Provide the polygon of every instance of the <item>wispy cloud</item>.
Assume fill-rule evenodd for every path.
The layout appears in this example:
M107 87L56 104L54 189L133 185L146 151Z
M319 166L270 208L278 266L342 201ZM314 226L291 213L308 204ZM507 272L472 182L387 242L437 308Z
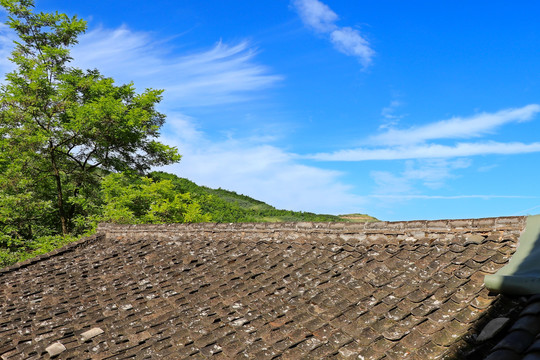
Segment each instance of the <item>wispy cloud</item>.
M405 146L386 148L363 148L347 150L343 150L332 153L322 153L305 156L306 158L323 161L357 161L380 160L396 160L446 158L465 157L483 155L504 155L540 152L540 142L526 144L519 142L505 143L490 141L489 142L469 143L461 143L451 146L436 144Z
M257 49L245 40L231 45L220 40L208 48L193 50L179 56L170 39L158 39L149 32L134 31L125 26L114 29L99 27L91 30L79 37L79 44L72 49L73 65L83 69L98 69L106 76L113 76L118 83L134 82L138 89L151 88L159 88L166 89L165 103L183 108L219 105L247 101L253 98L253 92L270 88L283 80L283 75L273 74L269 68L256 62ZM8 58L13 48L16 37L12 29L0 23L0 73L6 73L15 68Z
M387 171L373 171L369 174L375 185L370 194L364 196L369 202L372 213L382 211L391 216L394 209L410 205L417 208L425 200L425 205L433 206L426 218L455 217L467 217L467 208L462 208L454 216L443 210L448 202L457 201L461 204L466 202L473 207L478 206L479 201L488 201L492 204L511 201L518 204L520 200L536 199L540 196L518 195L511 189L503 189L498 193L479 194L475 193L471 194L463 193L460 186L448 185L452 180L466 176L463 170L468 169L475 170L471 159L460 158L451 160L445 159L433 159L407 160L401 170ZM484 212L489 215L489 209Z
M344 27L335 30L330 33L330 38L336 49L345 54L350 56L354 56L358 58L362 64L366 67L371 63L374 52L370 47L368 41L363 38L358 31L349 27Z
M427 159L414 161L410 160L406 161L405 166L405 170L403 173L404 178L420 182L425 186L432 189L436 189L441 188L448 179L457 177L452 172L455 170L469 168L473 160L461 158L452 160L444 159Z
M167 113L167 122L162 135L162 141L178 148L183 157L181 162L165 169L203 185L226 188L255 197L279 208L325 213L358 212L366 199L351 193L352 188L339 180L343 174L339 172L301 164L295 156L271 144L272 136L262 136L238 139L232 136L220 141L210 140L210 136L196 126L197 120L186 114L191 109L198 107L213 108L249 100L282 80L283 76L272 73L270 69L256 62L257 50L247 41L230 44L220 41L205 49L179 54L170 41L157 39L151 33L134 31L124 26L114 29L99 27L88 32L80 38L80 43L72 51L75 66L82 68L97 68L106 76L111 76L119 83L134 82L139 90L146 88L165 88L164 100L160 107ZM14 33L8 28L0 24L0 70L4 73L14 68L6 59L13 48Z
M375 194L367 196L371 198L394 200L408 200L421 199L430 200L437 199L448 200L471 199L481 199L485 200L496 199L533 199L540 198L537 196L530 196L508 195L500 195L488 194L484 195L480 194L472 195L456 195L452 196L436 195L415 195L413 194L409 195L405 194L397 195L387 194L389 195L382 195ZM523 210L525 211L534 209L540 207L540 205L531 209Z
M372 136L363 141L364 146L358 148L341 150L330 153L322 153L304 156L310 159L322 161L358 161L405 160L404 171L395 171L379 170L370 172L370 176L374 183L372 194L365 197L379 199L381 206L393 206L395 201L408 201L416 199L472 199L476 198L487 199L516 199L529 197L501 195L462 195L450 196L426 195L422 193L446 189L447 182L460 176L464 169L471 167L472 157L491 155L513 155L540 152L540 142L527 143L519 142L499 142L485 139L466 142L461 141L452 143L453 140L486 137L494 133L505 125L533 120L540 111L540 104L532 104L517 108L504 109L493 113L483 113L467 117L454 117L448 120L436 121L429 124L402 129L391 128L378 135ZM389 115L386 119L392 120L393 109L400 104L393 103L383 110L383 115ZM476 171L487 171L493 165L485 165Z
M422 126L413 127L406 129L391 129L381 134L371 137L368 141L371 143L381 145L399 145L420 143L425 141L439 139L461 139L479 137L490 133L502 125L513 122L519 122L531 120L540 110L540 105L536 104L531 104L520 108L503 110L493 113L483 113L468 117L454 117L450 119L435 122Z
M292 3L304 24L311 29L315 31L329 36L329 39L337 50L347 55L356 57L365 68L370 65L375 52L370 46L369 42L361 35L359 31L350 27L339 27L336 23L339 19L338 15L325 4L317 0L293 0Z
M379 130L383 130L391 128L397 125L399 122L405 115L401 114L396 114L396 110L403 105L403 102L398 100L392 100L388 106L384 107L381 111L381 115L383 119L383 123L379 126Z
M425 159L467 157L471 156L505 154L503 155L540 152L540 142L529 143L515 142L499 142L487 140L472 142L460 142L449 145L440 144L433 141L443 139L447 140L482 137L492 133L502 126L511 123L517 123L532 120L540 111L540 104L531 104L520 108L505 109L494 113L483 113L468 117L454 117L448 120L437 121L426 125L413 127L406 129L389 129L381 134L369 137L364 142L365 146L353 149L347 149L329 153L322 153L307 155L306 158L324 161L352 161ZM392 105L387 110L391 115Z
M395 115L395 112L398 107L402 105L402 102L398 100L392 100L389 106L383 108L381 112L381 116L382 115L384 119L391 120L399 119L402 116Z
M432 190L442 188L447 180L456 177L453 173L454 170L468 168L473 163L468 159L457 159L453 160L441 159L422 159L420 160L409 160L405 162L405 169L397 174L387 171L373 171L369 173L376 185L374 192L377 196L383 195L412 194L416 192L419 184Z
M116 29L96 28L83 35L78 46L74 48L72 52L76 65L82 68L99 68L105 75L112 74L118 81L125 82L133 81L139 87L165 88L167 92L166 101L179 107L210 106L251 100L253 92L269 88L282 80L283 76L272 73L270 69L256 62L257 50L246 40L231 45L220 41L208 48L191 52L187 54L177 55L174 51L173 45L165 40L157 40L151 33L132 31L126 25Z
M335 23L339 18L337 14L330 9L327 5L317 0L294 0L293 4L296 8L300 17L306 26L307 26L318 32L329 33L337 29L337 25Z
M163 136L165 143L177 146L184 156L180 163L166 167L165 170L184 176L202 185L225 188L257 198L279 208L326 213L358 212L366 202L365 198L352 194L352 187L340 181L342 173L337 171L324 169L299 163L293 155L275 146L250 139L231 138L221 141L211 141L201 132L196 130L190 120L174 121L175 128Z
M137 87L165 88L164 101L167 123L162 136L162 141L170 145L177 146L183 157L180 163L163 168L205 186L225 188L257 198L279 208L318 212L336 213L345 211L357 212L365 202L364 198L352 194L352 188L339 181L343 173L302 164L295 156L272 144L272 136L247 137L239 138L233 134L220 140L201 130L197 125L200 120L187 115L196 108L217 109L228 104L252 99L283 79L282 75L274 74L268 68L256 62L257 51L246 40L231 45L221 41L206 49L179 55L168 42L159 42L149 33L131 31L126 26L115 29L97 28L86 34L73 52L78 67L98 67L105 75L112 76L120 82L134 81Z

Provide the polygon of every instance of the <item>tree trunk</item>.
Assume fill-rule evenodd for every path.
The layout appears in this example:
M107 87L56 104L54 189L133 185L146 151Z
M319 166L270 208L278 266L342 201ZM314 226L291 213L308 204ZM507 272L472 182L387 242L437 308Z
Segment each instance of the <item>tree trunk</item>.
M56 165L55 157L53 152L51 150L51 161L53 168L54 177L56 182L57 194L57 202L62 229L62 233L65 237L69 234L68 227L68 223L67 218L65 212L63 199L62 186L61 180L60 173Z

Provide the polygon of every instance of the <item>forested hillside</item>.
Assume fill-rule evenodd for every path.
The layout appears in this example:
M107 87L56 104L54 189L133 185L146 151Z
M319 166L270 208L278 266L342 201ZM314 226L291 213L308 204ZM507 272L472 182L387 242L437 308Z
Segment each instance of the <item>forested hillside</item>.
M62 235L59 228L55 227L53 210L49 216L34 220L34 224L41 232L33 236L24 232L29 226L18 229L16 218L8 216L9 208L2 208L0 222L2 226L0 233L0 267L50 251L85 236L93 234L98 222L110 222L134 224L141 223L215 222L220 223L249 222L279 222L310 221L318 222L359 221L377 221L368 215L349 215L337 216L276 209L270 205L247 196L223 189L214 189L198 185L187 179L163 172L152 172L142 177L134 174L118 173L108 173L101 171L100 189L93 192L93 198L79 199L85 210L75 218L70 226L71 232L67 235ZM6 194L0 192L0 199L5 203L9 200ZM22 210L12 209L15 214Z
M175 186L175 190L179 192L188 192L201 206L201 211L206 214L209 214L212 222L266 222L289 221L346 221L346 219L338 216L318 214L277 209L261 201L223 189L212 189L207 187L199 186L191 181L174 175L162 172L152 172L149 176L156 181L169 180Z

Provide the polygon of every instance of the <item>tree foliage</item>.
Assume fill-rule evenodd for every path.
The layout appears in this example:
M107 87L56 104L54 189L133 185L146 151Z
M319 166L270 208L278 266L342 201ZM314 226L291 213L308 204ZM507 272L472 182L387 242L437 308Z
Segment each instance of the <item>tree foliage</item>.
M77 37L85 31L86 23L80 19L57 13L34 13L32 0L1 0L1 4L9 13L8 25L15 31L19 38L10 58L17 68L7 75L0 92L0 202L5 206L0 221L6 233L22 238L30 239L44 226L54 233L69 234L73 229L73 220L83 212L82 199L95 195L105 171L130 171L143 174L153 166L165 165L181 159L176 149L155 141L166 117L155 109L160 101L162 90L148 89L138 95L133 84L116 85L113 79L101 75L98 70L81 70L70 65L71 58L69 48L77 43ZM17 209L11 214L5 209ZM29 204L22 208L21 203Z
M199 203L195 202L189 193L183 193L175 191L173 184L168 180L154 181L147 177L130 177L120 173L114 173L105 178L102 184L104 206L99 220L103 222L109 222L129 224L146 223L172 223L195 222L208 222L211 218L210 214L203 214Z

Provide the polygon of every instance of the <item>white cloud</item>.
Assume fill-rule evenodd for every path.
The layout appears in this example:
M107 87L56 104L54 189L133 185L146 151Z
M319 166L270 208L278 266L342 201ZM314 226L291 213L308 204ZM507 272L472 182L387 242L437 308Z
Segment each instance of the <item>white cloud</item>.
M443 139L457 139L479 137L492 133L498 128L509 123L529 121L540 112L540 104L531 104L520 108L505 109L494 113L483 113L469 117L455 117L451 119L435 122L422 126L402 130L390 129L382 134L370 137L364 142L366 146L354 149L341 150L331 153L321 153L304 156L306 158L323 161L352 161L385 160L427 159L466 157L484 155L504 155L540 152L540 142L529 143L515 142L509 142L505 143L492 141L464 142L448 145L444 145L427 141ZM392 116L392 109L399 105L393 103L387 108L383 109L383 115Z
M363 148L348 150L343 150L332 153L322 153L305 156L306 158L323 161L356 161L379 160L396 160L446 158L465 157L483 155L504 155L540 152L540 142L525 144L520 142L504 143L489 141L490 142L468 143L458 143L453 146L434 144L404 146L385 148Z
M497 168L500 165L496 164L488 164L490 165L486 165L478 167L477 170L479 172L488 172L492 170L493 169Z
M467 168L473 163L470 159L458 159L450 161L446 159L428 159L426 160L415 161L409 160L405 162L405 170L403 173L404 178L422 182L424 186L433 189L441 188L448 179L456 177L451 171Z
M406 160L402 171L373 171L369 174L375 185L371 194L365 197L380 199L374 206L392 208L398 202L419 199L455 199L478 198L488 199L503 198L524 198L519 196L478 195L435 196L421 194L428 190L443 189L449 180L459 177L462 170L470 167L472 163L471 157L490 155L510 155L540 152L540 142L527 143L517 142L499 142L487 140L472 142L458 142L447 144L455 139L482 137L495 132L499 127L511 123L517 123L532 120L540 111L540 105L532 104L519 108L506 109L493 113L484 113L469 117L458 117L421 126L402 130L390 129L380 135L369 137L364 146L359 148L342 150L331 153L322 153L304 156L309 159L326 161ZM387 114L386 120L392 120L393 110L400 103L393 103L382 111L383 116ZM435 140L445 139L445 144L436 143ZM479 168L478 171L485 171L489 168Z
M177 55L172 52L172 46L169 42L156 40L150 33L132 31L125 26L115 29L96 28L83 35L80 39L80 43L72 51L76 66L83 68L98 68L106 76L113 76L119 83L133 81L138 88L166 88L165 101L178 107L185 108L197 106L210 106L245 101L252 98L252 92L268 88L283 80L282 76L271 73L269 69L255 62L256 50L245 40L231 46L221 41L209 48L192 52L187 55Z
M358 212L365 203L365 199L351 194L351 187L344 184L339 180L342 175L340 172L303 165L296 160L294 155L290 154L275 146L257 142L252 142L247 139L229 139L217 142L211 142L201 133L193 129L192 123L175 121L178 126L164 137L164 142L177 146L183 155L182 162L164 168L165 171L172 172L206 186L224 188L248 195L268 203L278 208L336 214ZM192 133L192 137L185 135Z
M317 0L294 0L293 3L305 25L319 32L330 32L336 29L338 27L334 24L338 19L337 14L330 9L327 5Z
M348 27L345 27L332 31L330 35L331 40L337 50L347 55L357 57L364 67L366 67L370 64L375 53L370 47L368 41L363 38L358 31Z
M426 195L404 194L397 195L395 194L390 194L382 195L378 194L374 194L367 197L373 198L391 200L410 200L421 199L430 200L437 199L448 200L471 199L481 199L485 200L496 199L532 199L539 198L536 196L530 196L508 195L500 195L488 194L484 195L480 194L468 195L456 195L452 196L436 195ZM536 206L536 207L522 211L524 212L540 207L540 206Z
M422 200L429 201L435 203L439 201L438 205L431 205L429 212L421 218L436 218L451 216L442 214L447 214L441 201L448 202L455 200L467 201L472 199L471 204L478 204L475 200L492 201L491 204L501 200L536 199L539 196L496 194L451 194L455 192L454 187L447 184L450 180L463 176L459 173L464 169L472 167L472 161L468 159L457 159L453 160L441 159L432 159L428 160L408 160L401 171L373 171L369 173L375 185L370 194L364 197L369 200L370 213L375 214L381 211L391 218L394 210L409 204L417 208ZM457 217L464 217L463 212L467 209L462 209Z
M99 69L103 75L113 77L117 83L127 83L133 81L139 90L147 88L162 88L167 90L163 101L170 106L184 108L202 106L211 106L252 100L253 92L269 88L283 80L283 76L271 73L270 69L255 62L256 51L247 40L231 45L220 41L208 48L192 52L187 55L174 55L171 39L159 40L149 32L132 31L126 25L115 29L99 27L91 30L79 37L79 44L72 48L73 65L83 69ZM8 58L14 46L13 42L16 38L15 32L5 25L0 24L0 72L5 73L15 68Z
M437 189L443 187L448 179L455 178L453 171L466 168L470 166L472 162L468 159L458 159L449 161L445 159L428 159L426 160L409 160L405 162L405 169L397 175L387 171L372 171L370 174L376 185L374 193L380 195L412 194L416 193L419 185L432 189Z
M195 119L177 110L192 107L217 107L224 104L247 100L257 91L264 90L281 80L282 76L273 74L265 67L255 62L256 52L246 40L232 46L219 42L209 49L179 56L171 54L168 43L156 43L151 34L131 31L124 26L115 30L100 28L91 31L81 39L80 44L73 53L79 67L97 67L105 74L126 81L133 80L137 86L163 88L167 118L167 130L162 137L163 142L178 147L183 157L180 163L163 168L205 186L225 188L257 198L279 208L318 212L338 213L347 210L357 212L364 199L350 194L350 188L339 181L341 173L301 164L290 154L275 146L270 145L271 137L255 137L238 139L231 135L226 140L215 141L197 127Z
M381 115L383 118L383 123L379 126L379 130L387 129L397 125L399 122L405 115L400 114L396 114L396 110L403 105L403 102L396 100L392 100L388 106L384 107L381 111Z
M401 130L395 129L391 129L382 134L374 136L369 139L369 143L380 145L399 145L420 143L429 140L441 139L470 138L483 136L491 132L502 125L513 122L519 122L531 120L540 110L540 105L536 104L531 104L520 108L502 110L495 113L483 113L469 117L454 117L450 119L435 122L422 126Z
M337 50L347 55L356 57L365 68L370 64L375 53L371 48L369 42L361 35L359 31L350 27L340 27L335 24L339 18L337 14L330 9L327 5L317 0L293 0L292 3L298 12L301 19L306 26L320 33L327 34L331 42Z

